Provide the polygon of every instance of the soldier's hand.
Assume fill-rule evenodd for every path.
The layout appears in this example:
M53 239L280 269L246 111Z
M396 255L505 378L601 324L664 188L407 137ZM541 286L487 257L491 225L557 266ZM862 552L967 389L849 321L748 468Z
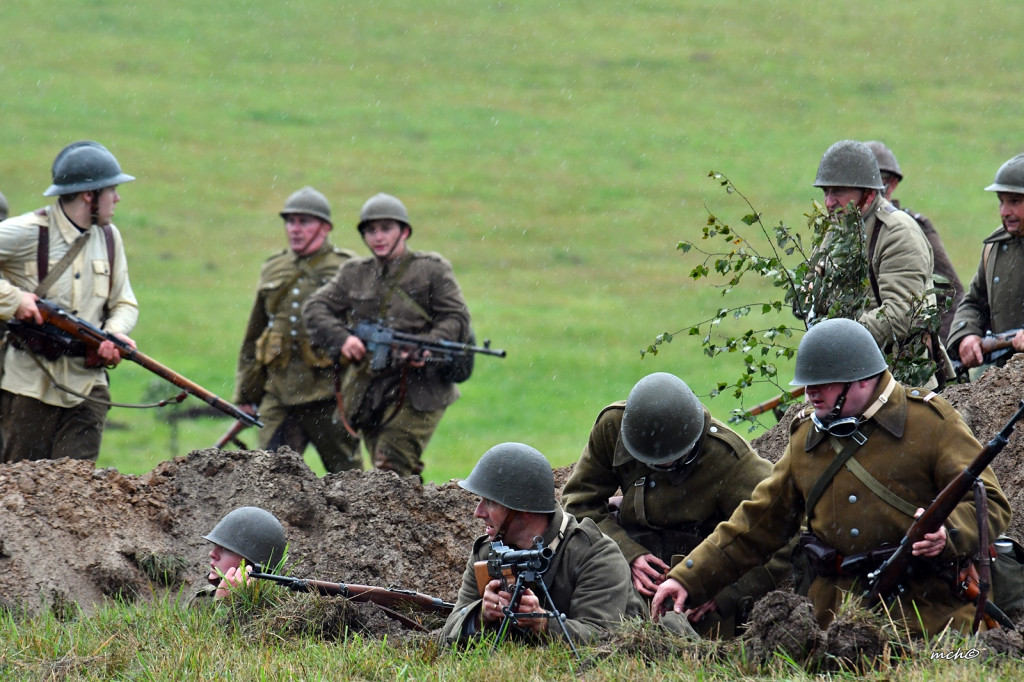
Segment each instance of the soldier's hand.
M968 335L961 340L958 349L960 360L963 366L967 368L973 368L981 365L983 361L983 353L981 349L981 338L977 335Z
M945 548L947 537L945 526L941 526L935 533L925 534L922 539L912 545L912 555L933 558L939 556ZM915 515L915 519L924 513L924 509L919 507Z
M14 314L15 319L23 321L29 321L39 325L43 324L43 320L40 312L36 304L38 296L31 292L23 292L18 306Z
M667 578L658 588L652 600L651 611L652 620L656 621L669 610L679 613L684 613L684 604L689 594L680 582L672 578Z
M1020 352L1024 351L1024 329L1022 329L1013 337L1012 342L1012 347L1016 352Z
M481 612L482 619L484 623L493 622L500 620L504 617L502 610L508 602L508 598L507 593L500 593L501 581L497 580L492 580L486 585L482 599ZM507 594L503 603L501 594Z
M110 341L104 340L97 348L97 355L104 360L107 366L115 366L120 363L122 357L117 345ZM129 336L115 332L114 336L134 349L138 346Z
M229 595L231 589L242 584L243 580L243 575L241 569L237 567L231 567L223 576L214 595L214 599L221 599ZM251 584L255 579L247 576L253 569L252 565L246 565L245 570L245 584Z
M353 334L346 339L341 348L341 355L348 360L355 362L362 360L366 353L366 348L362 341Z
M688 620L693 623L698 622L704 618L706 614L717 609L717 605L716 600L712 599L694 608L687 610L686 613Z
M658 587L664 580L670 567L653 554L645 554L634 559L630 566L633 584L636 590L644 597L652 597Z
M541 613L545 613L545 609L542 608L540 600L533 591L529 589L525 589L522 594L516 614ZM547 628L548 618L526 618L518 621L520 627L524 629L531 630L538 633L544 632ZM511 594L507 593L500 593L508 599L511 599Z

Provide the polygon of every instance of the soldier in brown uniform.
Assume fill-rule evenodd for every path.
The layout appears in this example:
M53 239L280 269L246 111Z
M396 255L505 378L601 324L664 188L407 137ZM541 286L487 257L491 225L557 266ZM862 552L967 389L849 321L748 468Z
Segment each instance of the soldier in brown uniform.
M542 537L544 546L554 551L549 568L541 576L556 608L565 617L564 625L574 644L592 640L624 619L645 617L647 609L630 584L630 568L615 544L588 518L579 521L561 509L554 498L554 479L550 464L540 452L522 443L502 443L488 450L460 486L481 498L474 515L484 523L485 534L476 540L463 576L456 604L441 633L441 642L452 644L465 641L484 632L496 632L504 619L512 594L497 580L488 580L481 591L473 564L487 559L493 542L500 541L513 550L533 550L535 537ZM548 618L527 615L544 613L549 607L537 590L526 588L515 614L522 616L512 631L515 638L528 640L564 636L560 627Z
M700 604L749 569L762 562L806 522L810 532L800 542L822 560L813 565L815 575L808 594L821 627L832 621L846 592L858 596L866 589L868 573L879 567L882 558L876 550L898 545L914 517L978 455L982 448L962 418L943 398L925 389L907 388L894 380L869 332L855 321L832 318L812 327L799 344L793 385L804 386L810 404L793 420L788 447L769 475L727 521L673 569L652 600L652 615L682 610L689 600ZM978 533L974 500L962 501L940 530L912 546L919 564L905 582L906 591L889 607L894 618L904 618L910 631L937 634L952 621L952 627L969 632L976 607L954 596L944 574L971 560L978 552ZM990 467L981 475L988 495L989 533L994 539L1010 522L1010 507ZM846 461L833 475L828 466Z
M470 335L470 315L450 263L437 253L412 251L406 245L413 231L404 205L394 195L376 194L363 205L358 228L373 256L345 262L334 278L310 297L302 315L315 345L351 364L343 378L342 395L347 422L360 432L376 468L394 471L401 475L418 475L423 471L422 455L446 408L460 396L458 391L440 363L426 363L414 354L390 361L387 368L376 373L371 369L365 344L349 330L360 322L380 323L397 331L435 339L464 342Z
M562 498L565 509L579 519L590 518L617 543L631 567L633 587L649 600L673 566L729 517L771 471L771 463L759 457L742 437L711 416L682 379L667 373L654 373L638 381L625 401L616 402L602 410L590 434L589 440L564 488ZM756 567L689 614L701 635L733 636L755 601L789 577L791 546L779 551L768 565ZM617 509L610 507L609 498L621 490L621 496L614 499Z
M988 333L1000 333L1024 328L1024 239L1020 239L1024 233L1024 154L1019 154L1004 163L997 172L994 183L984 189L997 193L1002 225L985 239L979 266L968 291L958 307L947 345L950 356L959 359L965 368L978 367L985 361L981 348L981 337ZM1024 330L1013 337L1013 350L1017 352L1024 350Z
M308 186L291 194L281 212L289 248L272 255L262 266L257 292L240 351L236 375L235 402L249 413L259 412L265 424L259 433L259 447L270 451L286 446L301 454L310 442L315 446L327 472L361 468L360 441L349 433L337 415L334 393L334 360L326 354L313 349L301 318L301 308L306 298L332 278L342 263L356 256L353 252L334 247L327 238L332 226L329 203L323 194Z
M948 336L957 307L964 294L965 289L944 246L941 237L931 221L925 216L908 208L901 207L899 201L891 196L904 177L898 161L892 151L883 143L879 141L865 142L875 155L885 190L885 199L889 200L893 206L908 213L918 224L932 248L934 263L934 274L944 279L943 283L935 282L939 292L937 296L941 314L940 340L944 343Z
M852 207L859 211L864 225L871 293L877 306L861 314L858 320L871 334L880 348L888 350L894 342L902 342L915 332L915 301L935 300L926 293L932 288L933 256L931 247L919 226L909 214L898 209L885 198L883 185L875 156L865 143L852 140L843 140L832 145L822 156L814 185L823 191L826 209L832 214L841 214ZM821 249L829 250L831 240L827 237ZM939 385L933 376L926 385L932 387ZM940 362L949 363L943 352Z

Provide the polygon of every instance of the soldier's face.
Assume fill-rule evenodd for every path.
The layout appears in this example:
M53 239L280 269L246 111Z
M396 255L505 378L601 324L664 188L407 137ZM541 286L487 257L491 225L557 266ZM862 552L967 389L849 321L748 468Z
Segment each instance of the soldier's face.
M408 237L407 229L401 223L391 220L377 220L366 223L363 227L362 235L365 242L376 257L387 260L394 260L402 256L405 251L405 242Z
M303 214L289 214L285 219L285 228L290 248L299 256L307 256L316 252L323 244L331 228L331 224L314 216Z
M860 188L840 187L824 187L823 191L825 207L830 214L841 215L847 211L847 207L852 203L857 209L862 210L866 191Z
M813 405L816 417L823 420L832 410L847 384L840 382L807 386L805 390L807 401ZM864 412L877 384L877 379L871 378L851 383L839 417L858 417Z
M116 186L113 186L92 192L95 209L97 225L108 225L111 223L116 204L121 200Z
M224 574L231 568L238 568L244 557L231 551L219 545L215 544L209 553L210 563L210 572L207 579L214 584L218 584L221 578L219 574Z
M1011 235L1019 236L1023 233L1024 225L1024 195L1013 193L998 192L1000 216L1004 227Z
M499 530L509 514L509 509L496 502L485 498L481 498L474 512L474 517L481 519L484 523L485 527L485 532L492 541L495 538Z

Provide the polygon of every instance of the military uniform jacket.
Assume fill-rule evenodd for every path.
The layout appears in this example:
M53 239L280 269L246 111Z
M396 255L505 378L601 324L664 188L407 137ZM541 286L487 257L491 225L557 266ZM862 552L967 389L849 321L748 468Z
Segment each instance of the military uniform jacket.
M424 336L436 340L462 341L469 337L470 315L450 263L437 253L409 251L396 262L385 264L376 257L353 259L344 263L333 279L312 295L305 305L303 316L313 344L336 358L349 334L346 325L353 326L360 321L379 322L398 331ZM415 410L423 412L437 411L453 403L460 396L455 385L442 377L440 363L428 363L424 368L409 368L407 375L407 398ZM369 369L368 353L366 358L346 372L343 397L347 406L357 404L375 377Z
M984 240L983 254L968 291L958 307L947 344L948 351L951 357L959 357L959 346L964 337L971 335L985 336L986 332L998 333L1024 327L1024 239L1016 238L1001 226Z
M669 573L685 586L693 603L700 603L786 542L805 518L805 497L835 455L827 435L814 429L808 407L793 422L788 447L767 478L755 489L751 500L742 504L730 518ZM924 390L897 385L887 401L872 418L878 425L853 457L885 487L908 502L926 509L937 494L975 458L982 448L958 412L942 397ZM813 509L810 529L820 540L848 556L900 542L913 519L884 502L845 467L838 472ZM906 614L915 613L907 601L915 601L926 632L937 633L954 617L954 627L969 627L975 607L953 597L945 580L932 576L910 581L903 601ZM949 539L944 554L934 561L969 557L979 549L974 500L969 495L945 522ZM853 579L817 577L809 592L820 625L828 625L841 599L841 591L853 588ZM997 537L1010 523L1010 506L990 467L981 476L987 491L991 538ZM893 377L886 371L875 394L875 399ZM908 615L908 626L917 628L915 616Z
M333 394L333 358L313 350L301 318L301 309L306 298L332 278L342 263L355 256L354 252L337 248L326 241L319 250L308 256L299 256L289 249L276 253L265 261L261 269L256 298L250 314L239 357L236 375L235 403L259 405L265 394L273 395L281 405L298 405L331 398Z
M940 235L929 218L908 208L903 209L895 198L891 204L909 214L918 224L932 249L934 264L934 274L942 277L948 283L941 286L946 292L945 296L950 302L949 306L941 315L940 339L944 340L948 337L957 308L965 293L965 289L945 248Z
M130 334L138 318L139 308L129 280L123 241L117 228L110 225L114 247L113 272L103 231L93 226L87 229L86 245L46 293L46 299L110 333ZM58 199L44 211L25 214L0 223L0 320L13 319L23 292L33 292L39 284L37 256L40 225L48 225L50 269L64 256L81 233L63 212ZM81 403L83 399L56 388L28 353L16 349L8 343L4 363L3 390L33 398L47 404L63 408L73 407ZM40 362L58 382L79 393L87 395L97 386L107 386L107 375L103 368L86 368L83 357L62 357L52 361L39 357Z
M604 631L629 618L647 617L646 605L632 587L630 569L615 543L603 534L590 519L578 521L558 508L544 536L545 546L550 546L558 535L564 514L568 522L551 564L543 579L557 609L566 616L565 625L574 643L586 642L594 639ZM451 644L476 634L479 630L481 603L473 563L489 558L490 542L486 535L476 540L465 570L455 606L441 633L442 642ZM561 637L561 630L555 622L549 622L548 635ZM548 608L541 595L534 589L544 608ZM494 621L495 632L501 621Z
M589 440L562 492L562 504L578 519L589 518L620 547L628 563L645 554L652 553L668 563L674 554L685 554L711 533L720 522L725 521L771 471L771 463L757 455L743 438L704 411L704 431L698 442L699 456L682 471L663 471L648 466L629 455L620 435L625 401L610 404L601 412L591 432ZM787 554L748 572L737 583L714 596L721 612L729 616L738 600L746 596L758 598L789 577L790 566ZM678 530L688 542L675 548L666 543L663 550L643 544L630 535L642 537L645 531L654 531L665 537ZM624 495L617 522L611 515L607 499L620 489Z

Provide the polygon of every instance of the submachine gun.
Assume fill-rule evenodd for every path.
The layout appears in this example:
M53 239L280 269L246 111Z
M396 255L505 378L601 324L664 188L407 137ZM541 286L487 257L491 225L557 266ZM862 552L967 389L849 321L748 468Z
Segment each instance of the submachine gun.
M487 564L487 570L490 578L502 581L503 591L510 591L511 598L507 606L502 609L504 615L494 647L496 651L506 637L511 626L519 626L519 620L542 618L556 621L574 654L581 660L580 655L565 625L565 615L558 611L542 578L550 566L554 551L549 547L545 547L542 537L536 536L533 549L523 550L515 550L498 541L492 542ZM517 613L523 593L528 586L542 595L541 604L546 606L547 610L543 612L525 613ZM514 578L511 590L507 589L510 578Z

